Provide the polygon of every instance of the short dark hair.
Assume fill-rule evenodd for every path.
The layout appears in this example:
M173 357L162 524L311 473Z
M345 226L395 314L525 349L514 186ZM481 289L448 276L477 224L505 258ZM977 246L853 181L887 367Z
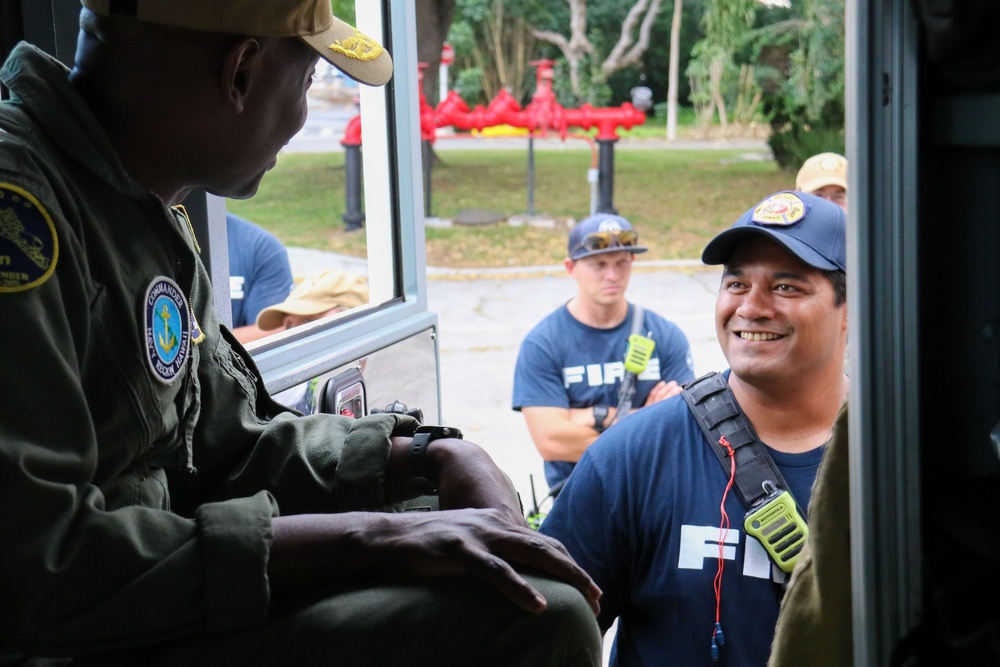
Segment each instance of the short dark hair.
M846 272L838 270L824 271L823 274L830 282L833 288L835 297L834 306L839 307L845 303L847 299L846 284Z

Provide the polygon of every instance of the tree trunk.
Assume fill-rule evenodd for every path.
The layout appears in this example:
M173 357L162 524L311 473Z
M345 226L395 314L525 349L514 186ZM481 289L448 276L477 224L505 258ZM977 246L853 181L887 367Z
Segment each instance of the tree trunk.
M652 26L659 13L662 0L637 0L628 12L623 24L618 41L602 64L601 70L606 80L612 73L637 63L648 47L650 34ZM633 41L632 34L642 18L638 33L638 38Z
M435 107L438 102L438 83L441 52L453 19L456 0L421 0L415 3L417 32L420 37L418 41L418 62L428 64L424 71L423 88L428 104ZM396 75L416 76L416 72L405 73L397 71Z
M667 118L666 135L668 141L675 141L677 132L679 59L680 43L680 34L683 0L674 0L674 9L671 28L668 81L667 106Z
M586 55L595 51L586 34L586 0L568 0L570 8L570 38L568 39L562 34L550 31L533 30L532 34L538 39L553 44L558 47L568 62L572 92L579 97L580 93L579 68L580 64Z
M721 136L726 136L728 132L728 119L725 102L721 89L723 71L726 63L724 57L718 56L712 61L711 78L711 93L713 101L719 115Z

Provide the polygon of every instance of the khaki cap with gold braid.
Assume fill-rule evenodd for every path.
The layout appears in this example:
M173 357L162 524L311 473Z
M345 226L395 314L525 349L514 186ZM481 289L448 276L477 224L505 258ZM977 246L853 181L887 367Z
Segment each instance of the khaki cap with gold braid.
M266 37L298 37L327 61L355 80L370 85L383 85L389 81L393 70L391 57L381 45L333 15L330 0L80 0L84 7L98 14L132 16L140 21L200 31Z

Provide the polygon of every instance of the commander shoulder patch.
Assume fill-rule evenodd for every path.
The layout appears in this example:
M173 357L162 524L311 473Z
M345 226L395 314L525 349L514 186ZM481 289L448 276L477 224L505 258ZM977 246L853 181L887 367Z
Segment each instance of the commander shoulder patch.
M0 182L0 293L25 291L39 286L48 280L55 270L59 252L58 239L55 226L49 213L33 195L14 185Z

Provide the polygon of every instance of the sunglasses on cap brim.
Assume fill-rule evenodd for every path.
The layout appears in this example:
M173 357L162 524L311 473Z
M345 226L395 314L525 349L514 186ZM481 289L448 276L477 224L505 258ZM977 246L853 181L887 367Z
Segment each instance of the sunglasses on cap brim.
M578 250L582 249L588 252L592 252L615 247L633 247L637 245L638 239L637 232L630 230L624 230L622 231L603 231L593 232L585 236L578 246Z

